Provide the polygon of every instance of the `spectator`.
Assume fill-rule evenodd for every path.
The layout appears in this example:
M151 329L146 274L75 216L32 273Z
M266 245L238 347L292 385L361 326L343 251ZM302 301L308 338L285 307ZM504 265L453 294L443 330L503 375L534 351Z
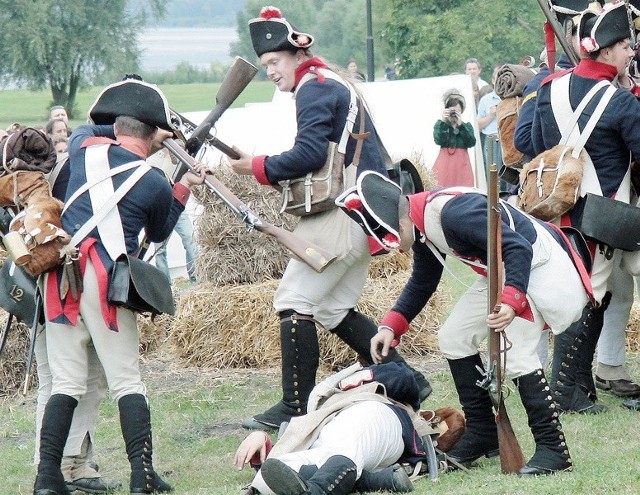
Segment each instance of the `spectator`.
M352 76L354 79L360 82L365 82L366 78L364 74L358 70L358 66L355 60L356 59L350 59L347 66L348 71Z
M66 110L63 106L59 105L55 105L50 108L49 115L49 120L62 119L68 127L68 116Z
M488 86L488 83L480 78L482 67L478 59L474 58L468 58L465 63L465 74L470 75L472 79L472 84L474 93L474 97L476 105L478 105L481 96L479 91L484 87Z
M187 272L191 283L195 284L197 282L195 266L195 262L198 250L193 238L194 231L192 221L187 213L183 212L180 216L173 230L180 236L185 251ZM167 248L168 240L163 243L156 244L157 249L155 257L155 263L157 267L163 271L171 283L171 277L167 257Z
M63 137L67 138L69 134L69 130L67 125L63 119L56 119L48 121L45 127L45 131L49 137L53 140L57 137Z
M53 139L53 143L58 157L67 152L68 142L68 138L65 136L57 136Z

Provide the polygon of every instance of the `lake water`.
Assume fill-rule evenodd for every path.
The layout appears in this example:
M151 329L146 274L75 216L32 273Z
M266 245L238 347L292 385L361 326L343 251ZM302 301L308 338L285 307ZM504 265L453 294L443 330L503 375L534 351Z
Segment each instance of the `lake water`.
M185 61L198 68L208 68L212 62L223 63L229 63L234 58L229 55L229 50L231 43L237 40L236 28L163 28L146 28L140 37L140 46L142 53L141 61L142 69L150 71L161 71L173 69L180 62Z

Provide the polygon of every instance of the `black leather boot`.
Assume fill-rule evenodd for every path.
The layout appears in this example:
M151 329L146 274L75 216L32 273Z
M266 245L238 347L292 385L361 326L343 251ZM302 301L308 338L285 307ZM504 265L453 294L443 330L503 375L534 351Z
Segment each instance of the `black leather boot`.
M70 429L74 411L78 403L75 398L62 394L54 394L50 398L45 409L40 434L40 456L34 488L34 495L66 495L70 493L67 487L60 467L64 449Z
M353 491L358 493L381 492L387 491L397 493L404 493L411 492L415 489L405 469L399 463L379 471L373 472L363 471L360 476L355 485Z
M455 445L447 454L455 461L464 465L468 464L483 456L492 457L499 455L497 430L491 399L487 391L476 384L485 377L477 368L484 369L479 353L468 357L448 361L466 420L466 428L463 434Z
M342 340L350 347L357 352L360 358L368 365L373 364L370 352L370 344L371 338L377 334L377 326L372 320L356 310L351 309L343 320L331 331ZM412 368L404 359L395 348L390 348L388 357L384 362L401 362L411 370L415 378L418 385L419 395L420 402L424 401L432 392L432 388L427 378L420 372Z
M346 457L339 455L333 455L309 478L305 479L297 472L278 459L266 459L261 468L261 474L264 481L271 490L278 495L348 495L353 491L357 475L357 469L354 463Z
M549 474L560 471L571 471L572 463L566 443L556 404L552 397L550 387L541 368L529 374L516 378L514 382L518 388L521 400L527 414L529 426L534 437L536 448L534 455L518 472L518 476L533 476Z
M163 481L158 474L154 471L152 458L153 452L150 412L145 395L138 394L130 394L122 397L118 402L122 432L131 469L130 488L131 494L167 493L173 491L172 486Z
M593 381L591 368L596 344L602 329L603 321L603 314L611 294L607 294L603 301L603 306L596 308L590 303L586 306L580 319L569 326L564 332L554 336L554 346L550 384L553 392L553 396L560 409L565 412L577 412L583 414L597 414L607 410L606 406L594 403L595 387Z
M288 422L293 417L305 414L309 394L315 385L316 373L319 363L319 347L315 322L311 316L298 314L291 310L280 312L280 332L282 367L282 385L283 397L281 401L264 412L242 422L242 427L250 429L278 429L283 422Z

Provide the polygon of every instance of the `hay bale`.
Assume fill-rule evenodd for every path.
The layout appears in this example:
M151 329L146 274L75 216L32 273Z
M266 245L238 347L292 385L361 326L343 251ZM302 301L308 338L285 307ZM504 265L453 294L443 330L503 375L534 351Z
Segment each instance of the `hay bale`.
M398 273L406 271L410 269L412 265L412 255L410 252L406 253L402 253L398 249L383 255L373 256L369 268L369 278L388 278Z
M276 367L280 361L279 324L272 306L272 300L278 281L268 281L261 283L219 287L212 284L201 284L179 301L174 323L169 332L169 339L176 353L186 364L208 368L237 367ZM437 344L434 330L439 327L445 295L439 290L432 298L427 307L414 321L411 333L402 339L402 351L405 356L423 356L437 349ZM408 273L404 272L387 278L370 279L357 307L377 322L392 305L408 277ZM320 332L321 365L324 370L332 370L354 362L357 355L331 333Z
M634 301L627 326L626 341L627 350L631 352L640 352L640 303Z
M194 195L204 206L204 211L197 221L196 229L200 253L196 265L199 280L217 285L230 285L263 282L270 279L277 279L282 275L290 256L288 251L277 243L273 237L259 232L248 232L243 221L207 188L197 188ZM269 223L292 230L297 222L297 218L279 213L280 195L275 189L258 184L253 177L239 176L225 167L219 167L216 171L216 177L222 182L256 214Z
M173 324L174 316L164 314L157 316L152 320L149 315L145 315L137 314L137 321L139 337L139 350L140 354L145 354L156 351L167 341L170 329Z
M0 397L12 396L22 389L25 375L25 361L29 347L29 330L27 326L22 323L18 322L14 319L11 329L9 331L8 338L0 360ZM4 328L8 316L6 312L0 311L1 315L0 322L0 328ZM32 381L32 388L37 382L35 362L32 370L34 374L34 378Z

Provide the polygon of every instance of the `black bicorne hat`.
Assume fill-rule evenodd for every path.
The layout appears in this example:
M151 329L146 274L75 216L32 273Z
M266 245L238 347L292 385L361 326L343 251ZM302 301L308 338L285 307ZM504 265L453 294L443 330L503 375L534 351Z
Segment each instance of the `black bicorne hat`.
M630 38L631 28L629 21L628 12L624 0L617 0L606 5L600 13L593 11L585 11L579 20L578 31L581 49L587 53L592 53L604 48L611 46L616 43L627 38Z
M604 4L604 0L600 0L596 1L592 0L549 0L550 7L556 14L558 20L561 25L565 26L568 21L573 20L574 24L577 25L578 19L575 18L588 9L595 11L599 11Z
M158 87L140 80L129 78L106 87L99 95L89 111L89 118L94 124L105 125L113 125L117 116L129 116L153 127L159 127L166 130L172 130L169 106L165 96Z
M398 205L402 192L398 185L378 172L370 171L364 171L359 175L356 185L344 191L335 201L336 205L343 209L364 231L368 235L374 238L380 245L386 249L398 248L400 244Z
M262 7L259 17L249 21L249 29L253 47L258 57L262 56L264 53L288 50L307 49L313 45L314 39L310 34L297 31L282 15L278 8L270 6Z

